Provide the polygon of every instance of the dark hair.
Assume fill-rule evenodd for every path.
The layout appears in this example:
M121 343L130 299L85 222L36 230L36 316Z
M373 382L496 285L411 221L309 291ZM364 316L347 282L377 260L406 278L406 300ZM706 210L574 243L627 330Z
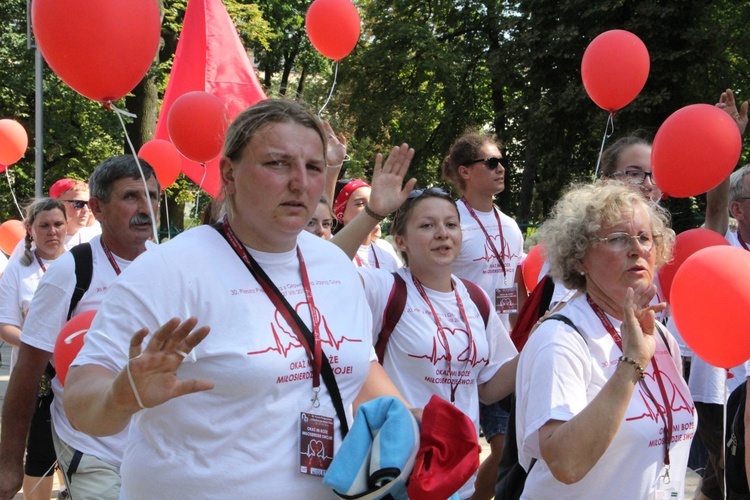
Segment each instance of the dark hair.
M90 196L96 198L104 203L108 203L112 192L113 186L116 181L124 178L135 179L141 179L140 171L135 158L131 155L119 155L107 158L99 164L91 175L89 179ZM156 176L155 172L150 164L146 161L140 158L138 160L143 171L143 175L147 181ZM160 191L160 184L156 178L157 191Z
M67 217L65 208L62 202L54 198L45 197L33 200L25 207L24 223L27 227L25 242L25 250L21 260L22 265L27 266L31 265L34 259L31 253L31 245L32 241L31 234L29 229L33 224L36 218L40 213L51 210L57 209L61 211L65 220L67 221Z
M462 134L452 145L448 154L443 161L442 168L442 177L453 185L459 194L463 194L465 187L465 182L458 173L459 166L467 165L479 155L479 150L487 143L493 144L502 149L503 145L502 141L498 139L495 134L485 133L481 133L473 129L469 129Z
M433 187L422 190L416 190L412 191L407 199L396 212L392 223L390 227L390 233L395 236L403 236L406 231L406 227L410 216L416 206L422 201L429 198L438 198L448 201L455 209L460 222L460 215L455 200L451 194L440 188ZM403 260L408 266L408 258L404 251L400 251Z
M602 154L601 161L601 175L603 178L610 177L616 172L616 165L622 152L629 147L636 145L642 145L647 147L651 147L651 142L642 136L633 134L620 138L607 147Z

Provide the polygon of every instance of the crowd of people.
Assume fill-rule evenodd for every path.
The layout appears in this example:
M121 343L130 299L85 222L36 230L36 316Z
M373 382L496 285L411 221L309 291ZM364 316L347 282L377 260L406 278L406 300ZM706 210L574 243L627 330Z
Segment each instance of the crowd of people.
M539 231L547 252L543 274L556 281L555 313L540 319L520 354L510 337L528 294L520 266L525 256L521 229L493 201L505 188L507 161L497 136L469 130L454 141L441 168L455 195L435 186L418 189L407 174L415 152L406 143L375 159L372 178L338 181L346 156L346 139L295 101L268 99L245 110L229 125L220 164L224 209L212 206L206 223L157 246L150 241L160 188L152 167L125 154L102 161L86 183L65 179L51 186L50 197L31 201L25 212L27 235L0 278L0 336L14 347L13 365L3 408L0 441L0 500L12 498L22 486L27 498L49 498L53 471L59 469L73 499L335 497L320 479L338 451L359 405L383 395L400 399L416 416L435 394L464 412L490 444L491 454L453 498L492 499L511 407L514 403L518 460L528 474L521 498L682 498L693 437L708 449L709 461L700 495L722 498L722 398L693 387L713 374L724 383L728 375L691 356L669 318L668 305L662 300L656 271L670 259L676 238L651 173L649 141L633 136L615 141L602 155L602 181L569 187ZM743 167L709 193L705 225L739 248L750 249L750 167ZM96 315L64 381L55 374L52 358L58 331L74 315L95 310ZM743 134L747 122L747 102L738 107L730 90L716 104L732 116ZM315 429L318 467L308 467L311 427ZM738 222L736 233L728 229L729 212ZM745 365L735 368L736 379L747 377ZM388 240L380 235L385 220L390 222Z

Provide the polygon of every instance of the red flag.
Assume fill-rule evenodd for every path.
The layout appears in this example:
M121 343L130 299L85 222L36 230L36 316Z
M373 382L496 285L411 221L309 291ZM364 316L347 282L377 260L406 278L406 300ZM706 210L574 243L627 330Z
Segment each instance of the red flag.
M266 97L234 25L221 0L189 0L171 72L156 129L155 139L170 140L167 128L167 117L172 103L183 94L192 91L205 91L219 98L226 107L230 120L234 119L241 111ZM218 158L206 163L205 167L182 156L182 171L212 197L217 198L221 191ZM196 128L201 123L195 122Z

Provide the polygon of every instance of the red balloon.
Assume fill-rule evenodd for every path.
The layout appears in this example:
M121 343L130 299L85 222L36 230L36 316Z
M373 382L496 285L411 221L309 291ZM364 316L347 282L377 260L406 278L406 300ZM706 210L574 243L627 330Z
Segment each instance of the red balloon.
M159 45L161 25L157 0L33 0L31 7L33 31L40 50L52 70L69 86L86 97L101 102L114 101L123 97L135 87L147 72L155 57Z
M190 160L200 163L205 163L215 158L220 154L229 120L225 106L218 97L203 91L192 91L184 94L175 100L170 108L167 120L167 127L171 141L180 153Z
M2 119L0 122L0 163L3 167L0 171L1 172L9 165L14 164L23 157L28 146L28 138L27 133L23 126L15 120L9 119Z
M685 260L675 274L671 292L671 310L678 329L683 339L697 355L714 366L729 368L736 366L750 359L750 337L747 333L747 313L750 309L750 253L743 249L729 246L714 246L700 250Z
M144 159L151 165L155 172L160 185L164 189L172 185L179 176L181 168L181 158L180 154L172 143L168 141L160 139L155 139L145 143L138 152L138 157Z
M356 45L359 39L361 26L360 17L356 8L350 0L315 0L310 6L306 14L305 25L308 36L312 44L323 56L335 60L339 60L349 55Z
M55 345L53 356L56 374L63 386L64 386L68 369L82 347L84 342L83 339L89 328L97 311L95 310L89 310L76 315L69 320L62 328L58 335Z
M543 244L538 244L532 247L522 265L522 270L524 281L529 294L531 293L537 285L539 280L539 274L544 263L546 250Z
M742 145L741 138L737 125L727 113L713 106L705 104L695 104L681 108L667 118L658 130L653 142L651 156L654 181L664 193L673 197L690 197L706 192L720 184L733 170L739 159Z
M26 235L26 229L24 224L22 221L15 219L10 219L0 224L0 248L6 255L10 255L18 244Z
M663 292L665 300L669 303L671 289L675 274L686 259L698 251L712 246L723 245L730 245L725 238L714 231L701 228L684 231L676 236L674 252L672 260L661 268L658 273L660 286Z
M650 67L649 53L644 43L633 33L623 30L611 30L598 35L586 49L582 58L581 75L585 89L591 99L600 107L611 112L625 107L641 92L648 78Z

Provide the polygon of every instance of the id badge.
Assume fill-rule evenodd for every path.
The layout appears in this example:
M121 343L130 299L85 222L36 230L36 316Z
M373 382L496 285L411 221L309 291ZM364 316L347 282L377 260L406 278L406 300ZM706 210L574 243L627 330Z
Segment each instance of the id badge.
M495 291L495 298L496 310L498 314L506 314L517 313L519 301L518 296L518 287L516 283L513 283L510 287L496 288Z
M324 476L333 459L334 453L334 421L333 417L302 411L300 415L299 453L300 459L300 473L317 476Z
M673 480L662 470L656 480L653 491L649 496L649 500L671 500L680 498L680 493L683 489L681 483Z

